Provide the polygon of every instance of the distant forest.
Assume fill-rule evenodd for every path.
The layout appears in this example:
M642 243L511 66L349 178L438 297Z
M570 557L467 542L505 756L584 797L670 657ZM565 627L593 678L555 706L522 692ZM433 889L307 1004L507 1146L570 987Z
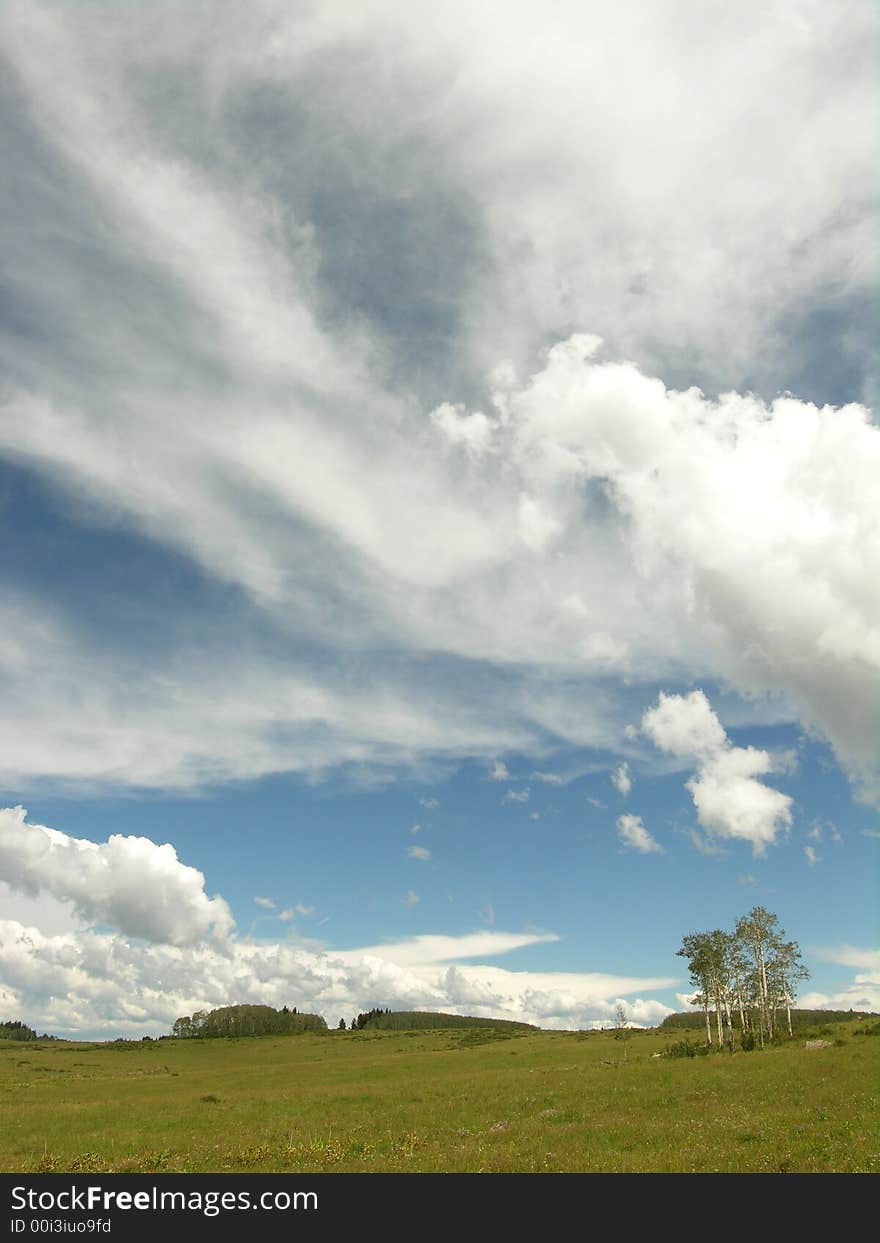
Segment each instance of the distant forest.
M851 1020L876 1017L872 1012L808 1009L791 1009L792 1025L794 1031L826 1023L842 1022ZM667 1016L660 1025L659 1030L703 1029L704 1018L701 1012L676 1012Z
M18 1020L0 1023L0 1038L9 1039L19 1041L32 1041L37 1039L37 1032L33 1029Z
M298 1012L296 1007L289 1009L286 1005L279 1011L267 1005L234 1005L209 1011L195 1011L192 1016L182 1016L175 1021L172 1028L172 1036L180 1038L222 1038L276 1034L293 1034L305 1032L327 1032L327 1026L323 1016Z
M351 1030L422 1030L446 1028L499 1028L520 1031L536 1031L540 1029L531 1024L510 1020L462 1016L448 1013L395 1011L379 1009L374 1009L358 1016L351 1023Z

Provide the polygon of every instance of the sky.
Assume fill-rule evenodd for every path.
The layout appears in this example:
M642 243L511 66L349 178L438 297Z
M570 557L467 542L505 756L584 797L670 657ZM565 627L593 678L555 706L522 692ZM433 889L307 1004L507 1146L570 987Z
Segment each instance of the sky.
M231 1003L293 1004L335 1023L374 1006L492 1015L563 1029L612 1025L617 1004L644 1026L686 1006L692 990L678 948L688 931L726 927L757 904L773 911L809 967L800 1005L880 1010L880 441L876 331L877 12L871 2L591 0L415 0L90 3L9 1L0 8L0 240L0 1015L62 1036L96 1038L163 1034L178 1015Z

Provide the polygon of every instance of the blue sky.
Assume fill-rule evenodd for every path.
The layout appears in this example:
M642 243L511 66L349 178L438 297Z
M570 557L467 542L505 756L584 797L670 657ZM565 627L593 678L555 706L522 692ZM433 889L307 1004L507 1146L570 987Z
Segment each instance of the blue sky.
M880 1009L876 890L880 823L880 456L872 327L876 87L869 53L876 17L867 3L746 5L720 15L687 3L675 30L645 3L541 6L293 5L262 0L248 7L6 5L0 19L4 168L0 318L0 686L0 1015L83 1036L156 1033L191 1009L248 1000L318 1009L332 1022L375 1004L488 1013L567 1028L609 1023L621 999L635 1022L652 1023L682 1004L688 985L675 951L686 931L731 925L756 903L775 911L810 967L805 1004Z

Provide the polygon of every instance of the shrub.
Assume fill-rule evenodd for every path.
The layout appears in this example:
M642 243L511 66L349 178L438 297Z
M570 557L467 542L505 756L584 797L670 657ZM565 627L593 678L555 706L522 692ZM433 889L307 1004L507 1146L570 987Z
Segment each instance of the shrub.
M705 1044L697 1044L691 1043L686 1037L682 1040L678 1041L666 1046L666 1055L673 1058L692 1058L707 1055L710 1051L710 1047Z

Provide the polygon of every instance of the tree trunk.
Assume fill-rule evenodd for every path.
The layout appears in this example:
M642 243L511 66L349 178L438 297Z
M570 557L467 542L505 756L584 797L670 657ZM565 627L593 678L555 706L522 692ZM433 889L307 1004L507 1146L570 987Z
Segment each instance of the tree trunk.
M773 1030L772 1025L772 1018L769 1011L769 996L767 984L766 967L765 957L762 945L759 950L760 978L763 1026L768 1029L769 1038L772 1039Z

